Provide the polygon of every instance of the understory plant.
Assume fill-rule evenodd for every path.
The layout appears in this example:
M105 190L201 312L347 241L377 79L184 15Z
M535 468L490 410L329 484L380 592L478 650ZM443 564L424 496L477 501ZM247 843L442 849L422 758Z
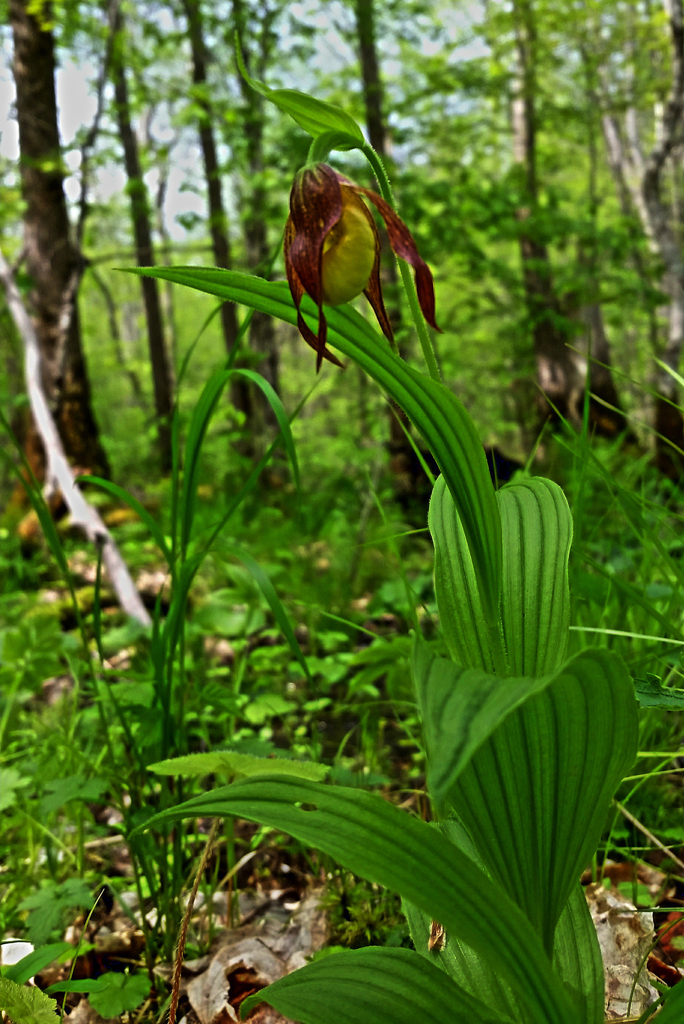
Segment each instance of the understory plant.
M621 659L609 650L587 648L567 656L571 605L567 573L573 521L563 491L550 480L525 476L495 492L478 432L460 401L442 384L422 311L434 326L431 285L410 234L396 215L385 169L353 120L337 108L290 90L273 90L251 82L313 136L308 164L294 182L286 241L287 284L216 269L162 268L139 271L234 301L296 325L321 360L339 361L328 345L366 371L403 410L422 435L441 471L432 495L429 522L435 549L435 585L441 626L449 657L439 656L418 634L413 639L412 672L428 757L428 784L438 822L425 823L371 793L273 774L243 779L167 808L145 826L160 828L184 818L236 816L277 828L330 855L349 870L400 893L416 949L372 948L340 952L307 965L244 1001L243 1016L262 1000L303 1024L414 1024L415 1020L501 1024L600 1024L604 1014L604 979L599 943L578 878L596 850L613 794L637 756L638 707L633 683ZM385 329L377 266L376 230L358 204L368 195L387 223L393 250L416 269L417 292L405 261L399 264L430 376L422 375L400 359L387 339L345 302L365 289ZM324 163L332 149L364 152L377 178L382 196L354 187ZM666 998L661 1024L682 1020L683 985ZM330 255L345 231L359 258L335 263ZM354 287L343 287L354 268Z

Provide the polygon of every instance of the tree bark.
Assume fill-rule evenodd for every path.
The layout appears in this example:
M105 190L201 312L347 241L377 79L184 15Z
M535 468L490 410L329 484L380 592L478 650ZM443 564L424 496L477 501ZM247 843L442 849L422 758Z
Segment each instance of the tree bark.
M206 178L209 213L209 223L214 259L217 267L231 269L232 264L228 231L228 224L223 201L220 171L212 121L212 109L208 94L207 70L209 62L209 56L205 42L201 0L182 0L187 22L188 36L191 48L193 83L195 88L194 101L199 112L198 129ZM231 303L224 303L220 313L223 336L227 352L231 352L239 330L235 305Z
M137 139L132 127L126 70L123 62L125 31L122 13L117 9L114 16L114 30L116 34L112 64L116 114L120 138L123 150L136 252L137 265L143 267L155 265L147 190L143 179ZM145 311L157 422L157 431L162 471L167 473L171 468L171 420L173 400L173 391L168 356L165 343L163 324L157 280L142 276L141 287Z
M384 111L384 89L378 56L374 0L354 0L354 10L363 93L366 127L370 143L386 167L390 162L387 126ZM411 430L410 420L395 403L390 403L388 410L389 442L388 447L395 491L404 498L417 492L419 480L424 474L414 452L406 432ZM402 324L397 264L386 234L383 230L380 237L382 257L381 276L388 315L393 331L399 338L398 348L402 358L409 359L409 347L401 331Z
M32 281L30 303L41 355L42 383L68 458L76 465L102 475L108 475L109 467L92 410L90 389L82 347L77 301L82 265L78 250L72 241L63 183L54 78L55 59L53 34L45 26L47 11L43 8L40 17L28 13L28 0L10 0L9 10L14 42L13 69L17 94L16 105L19 130L21 184L25 204L24 223L24 241L26 265ZM45 455L34 424L28 430L26 441L27 456L36 476L42 480L45 468Z
M243 220L246 254L249 267L255 269L267 262L270 255L267 233L267 196L263 181L265 165L263 143L265 120L263 98L239 75L239 83L244 107L243 118L248 178L251 184L248 192L244 197L244 211ZM247 34L248 14L243 0L233 0L233 17L235 26L240 35L243 55L247 69L252 74L250 65L256 62L254 73L256 78L263 79L272 49L276 39L272 26L279 10L266 4L261 7L255 50L257 57L254 61ZM280 391L279 368L279 355L273 318L256 310L253 316L250 328L250 348L258 358L257 368L278 394ZM250 406L248 420L248 433L255 438L261 431L261 423L272 429L277 428L277 421L271 407L260 390L250 388L249 393ZM249 16L252 27L256 29L256 18Z
M536 99L537 91L536 68L536 27L532 0L514 0L513 6L516 52L516 71L511 109L514 159L519 168L521 191L525 202L517 211L524 292L530 321L540 390L539 411L543 418L555 421L562 417L576 425L580 424L585 381L567 344L565 333L559 325L562 319L562 311L554 288L552 268L546 244L539 239L535 226L535 217L538 207L538 186L536 164Z
M642 153L639 136L636 109L628 109L625 120L626 147L616 118L608 113L603 117L603 127L609 161L616 178L636 209L652 249L665 265L661 288L669 296L666 340L659 353L661 361L674 372L678 372L684 338L684 262L672 215L662 196L662 175L667 161L677 143L678 132L684 112L684 13L682 0L664 0L669 20L672 55L672 83L668 99L659 113L659 122L655 145L647 157ZM659 368L656 373L656 397L654 423L656 435L656 465L671 478L679 479L684 471L684 419L676 404L678 397L677 382L666 369Z
M5 289L8 306L24 345L26 385L34 421L46 454L46 481L48 488L59 489L71 514L72 523L82 527L89 540L102 550L102 559L118 601L125 612L144 626L151 626L151 621L116 545L96 510L86 500L75 482L73 472L68 463L63 445L45 395L41 369L41 353L37 333L23 304L8 264L0 252L0 279Z

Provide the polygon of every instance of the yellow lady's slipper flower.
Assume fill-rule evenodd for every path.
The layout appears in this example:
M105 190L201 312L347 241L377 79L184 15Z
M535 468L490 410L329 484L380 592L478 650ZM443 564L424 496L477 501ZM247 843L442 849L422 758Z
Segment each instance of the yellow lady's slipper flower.
M392 343L393 335L383 300L380 281L380 240L372 214L360 196L364 195L375 205L383 219L393 252L415 268L418 298L425 319L436 331L434 290L431 272L420 256L411 234L392 208L375 192L352 183L324 163L302 170L295 179L290 196L290 216L286 225L284 249L286 270L290 288L298 313L298 327L303 337L317 353L317 372L325 358L339 366L339 360L326 346L327 326L321 305L337 306L347 302L364 292L373 308L384 333ZM304 293L308 294L318 307L318 330L316 334L308 327L299 310Z

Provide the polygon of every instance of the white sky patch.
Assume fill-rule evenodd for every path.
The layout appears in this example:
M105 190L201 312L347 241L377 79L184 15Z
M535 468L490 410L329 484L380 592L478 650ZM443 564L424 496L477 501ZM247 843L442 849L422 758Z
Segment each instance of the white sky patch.
M0 156L12 161L16 161L19 155L18 136L18 123L10 117L15 98L15 88L10 68L6 64L0 68Z
M63 146L68 146L74 143L77 134L81 128L91 125L95 117L97 106L94 88L89 84L95 80L97 73L92 64L88 63L78 65L66 59L57 70L55 80L61 141Z

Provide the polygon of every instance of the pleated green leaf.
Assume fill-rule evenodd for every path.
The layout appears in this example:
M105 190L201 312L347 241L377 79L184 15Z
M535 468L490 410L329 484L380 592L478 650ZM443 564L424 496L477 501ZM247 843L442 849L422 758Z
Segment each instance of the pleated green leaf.
M568 562L572 536L572 516L563 491L552 481L539 477L511 485L497 492L502 524L504 554L502 608L503 630L510 672L514 676L542 676L557 670L564 660L569 630L570 600L568 577Z
M480 669L488 673L496 673L495 659L500 663L505 657L499 623L490 628L484 616L478 582L461 518L444 476L440 476L435 483L429 505L428 524L434 542L434 580L441 627L449 653L456 663L470 669Z
M581 885L576 884L558 922L554 938L553 963L556 971L570 989L575 991L587 1024L602 1024L604 1017L604 967L595 926Z
M474 754L512 711L531 696L549 684L551 677L539 680L526 678L500 678L476 669L465 669L449 660L435 656L426 642L417 636L413 645L412 672L422 718L428 757L428 784L432 797L441 804Z
M233 815L281 829L308 845L325 851L351 871L400 893L465 943L518 994L529 1024L584 1024L554 974L539 937L517 905L472 860L429 825L399 810L377 795L353 789L265 776L257 780L243 780L198 796L153 817L144 827L154 827L187 817L219 817Z
M326 309L329 343L358 364L396 401L423 436L440 467L459 514L468 544L485 620L493 626L498 621L501 585L502 544L499 512L483 449L471 418L455 395L444 386L417 372L392 352L386 340L353 308L346 306ZM157 268L134 268L133 272L182 284L226 300L232 300L296 325L297 315L286 283L270 282L227 270L189 267ZM313 305L306 296L301 309L314 326L317 322Z
M570 608L568 577L568 560L572 534L572 517L563 492L556 484L543 478L534 478L519 484L509 485L496 493L502 526L503 547L501 629L489 629L483 611L478 579L475 573L459 510L441 479L436 482L430 505L429 524L435 547L435 586L441 624L450 654L456 662L466 667L515 676L541 676L552 672L562 664L567 644Z
M595 927L590 914L582 887L577 884L561 915L554 938L553 961L554 968L577 1003L581 1018L588 1024L602 1024L604 1012L604 970ZM403 906L416 950L433 963L441 968L460 986L483 1002L492 1010L505 1013L515 1021L524 1020L524 1012L511 989L491 972L478 956L455 937L447 933L440 948L427 949L431 922L428 916L405 900ZM464 827L453 818L440 823L438 827L447 838L480 866L484 867Z
M265 1001L286 1017L308 1024L412 1024L418 1021L438 1021L442 1024L510 1024L510 1019L503 1014L495 1014L480 1001L460 988L444 973L411 950L372 947L336 953L297 970L245 1000L241 1008L242 1020L260 1001Z
M450 932L445 934L441 943L429 950L431 918L408 900L402 900L402 907L408 921L411 937L417 952L444 971L462 988L486 1004L491 1011L505 1014L517 1023L525 1020L524 1010L509 986L471 949ZM452 843L484 871L484 866L467 833L461 824L452 818L433 825Z
M629 771L636 757L638 711L632 683L621 660L608 650L584 650L568 662L549 684L514 710L473 755L448 794L450 802L469 831L479 853L493 876L524 910L550 952L558 919L581 873L599 841L609 803L622 777Z

